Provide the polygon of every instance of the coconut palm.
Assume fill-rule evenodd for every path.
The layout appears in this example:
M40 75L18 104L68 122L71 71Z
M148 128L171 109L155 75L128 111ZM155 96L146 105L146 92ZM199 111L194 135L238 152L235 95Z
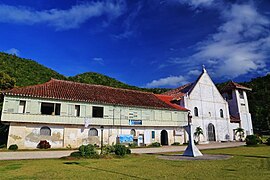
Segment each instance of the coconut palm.
M238 127L235 131L235 135L237 135L237 133L240 139L241 142L242 140L243 135L244 137L244 129L240 127Z
M203 135L203 131L201 127L199 126L200 127L196 127L194 134L194 136L198 138L198 144L200 140L200 135Z

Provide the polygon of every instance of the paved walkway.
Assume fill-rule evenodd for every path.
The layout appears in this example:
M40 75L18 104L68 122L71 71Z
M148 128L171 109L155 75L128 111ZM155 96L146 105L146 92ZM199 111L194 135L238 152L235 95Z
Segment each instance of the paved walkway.
M10 160L31 159L36 159L55 158L60 158L65 156L69 156L71 152L74 152L74 150L66 150L62 151L58 150L60 151L26 151L6 152L0 152L0 160ZM132 153L158 153L171 152L175 152L184 151L186 147L187 146L163 146L165 147L155 148L139 148L131 149ZM202 145L198 145L197 147L201 150L206 149L211 149L224 148L241 146L245 144L244 142L231 142L227 143L214 143Z

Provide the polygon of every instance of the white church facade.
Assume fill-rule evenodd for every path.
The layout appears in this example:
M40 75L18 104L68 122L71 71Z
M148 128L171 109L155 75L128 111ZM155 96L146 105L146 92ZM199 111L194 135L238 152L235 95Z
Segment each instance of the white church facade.
M173 97L172 100L177 104L190 110L192 117L192 123L194 127L201 127L204 133L205 134L200 136L200 140L205 142L214 141L232 141L240 138L235 134L235 130L240 127L244 129L244 136L248 135L253 134L253 130L252 125L251 116L249 112L247 94L246 96L246 91L252 90L248 88L233 82L230 82L222 88L221 93L217 88L211 79L204 67L202 72L198 79L193 83L188 84L164 93L165 94Z
M159 142L163 145L170 145L176 142L182 143L187 142L187 135L183 127L188 124L188 113L192 114L192 124L194 128L201 127L204 133L200 138L201 143L207 143L211 141L229 141L238 140L234 132L236 128L240 127L245 130L245 135L253 134L252 122L248 106L246 91L252 90L233 82L228 83L220 92L212 81L205 68L195 82L188 84L159 95L151 93L138 91L115 88L98 85L85 84L53 79L43 84L11 89L1 93L4 97L3 108L1 116L1 122L10 126L7 145L16 144L21 148L36 148L38 143L42 140L46 140L51 144L52 148L78 147L83 144L101 144L101 137L104 144L127 143L136 143L139 145L148 145L154 142Z

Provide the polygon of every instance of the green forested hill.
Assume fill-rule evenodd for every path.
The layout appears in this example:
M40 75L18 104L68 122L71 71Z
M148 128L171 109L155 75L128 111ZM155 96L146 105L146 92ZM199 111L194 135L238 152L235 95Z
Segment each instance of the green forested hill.
M252 118L254 129L258 132L268 131L269 134L270 132L270 74L267 75L263 77L260 77L253 79L250 82L240 83L248 87L252 88L252 92L248 92L249 107Z
M108 86L120 88L131 89L137 89L137 90L141 89L135 86L131 86L121 82L113 78L109 77L108 76L93 72L86 72L86 73L75 75L77 76L69 77L68 80L69 80L77 82L92 84L96 84Z
M52 76L52 78L61 79L67 79L62 75L53 70L41 65L36 62L32 60L17 57L17 56L4 53L0 52L0 71L5 73L9 75L11 77L15 78L16 82L16 86L25 86L38 84L43 83L51 79Z

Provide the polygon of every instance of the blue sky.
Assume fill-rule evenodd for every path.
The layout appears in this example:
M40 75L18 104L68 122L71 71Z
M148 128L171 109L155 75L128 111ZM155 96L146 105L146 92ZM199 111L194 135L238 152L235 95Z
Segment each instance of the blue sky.
M246 81L258 76L263 76L269 73L270 37L270 0L243 1L231 0L143 0L139 1L127 0L88 1L80 0L75 1L67 0L32 0L24 1L0 0L0 51L16 54L21 57L32 59L67 76L71 76L86 72L98 72L112 77L129 84L144 87L176 87L195 80L200 73L203 63L215 82L222 82L231 79L235 81Z

